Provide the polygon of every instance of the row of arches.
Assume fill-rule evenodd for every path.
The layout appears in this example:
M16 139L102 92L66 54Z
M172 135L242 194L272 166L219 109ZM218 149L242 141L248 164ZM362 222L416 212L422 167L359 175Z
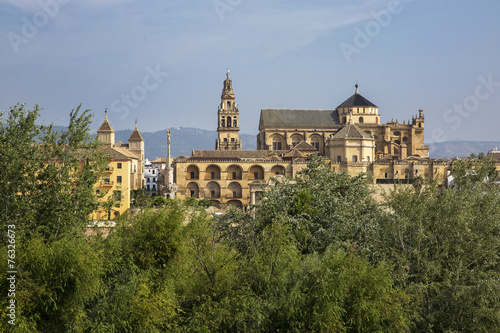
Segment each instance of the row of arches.
M199 167L193 164L188 166L186 170L186 179L192 180L196 180L200 179L200 175L203 175L202 179L209 180L220 180L223 173L220 166L212 164L207 167L204 171L200 171ZM225 175L225 179L232 180L242 180L244 171L242 167L238 165L231 165L224 171ZM249 180L263 180L265 177L265 171L263 167L259 165L254 165L247 169ZM285 167L280 165L275 165L270 169L271 176L280 175L285 175Z
M221 199L221 187L218 183L214 181L215 182L210 182L206 185L205 190L205 198L214 199ZM242 188L240 184L236 182L231 182L227 187L226 199L241 199L243 195ZM199 184L195 182L191 182L186 185L188 191L187 195L196 198L200 198L200 191L203 191L203 189L200 190Z

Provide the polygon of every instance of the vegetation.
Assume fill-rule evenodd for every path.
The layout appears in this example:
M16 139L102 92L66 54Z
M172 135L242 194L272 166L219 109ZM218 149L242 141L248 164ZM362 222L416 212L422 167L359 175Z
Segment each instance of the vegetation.
M456 188L442 189L433 184L398 185L385 199L384 206L374 202L365 174L355 177L331 172L320 159L314 159L294 180L287 180L269 189L256 208L256 217L234 208L219 216L209 215L204 208L210 202L189 198L183 202L158 197L148 200L140 190L132 194L136 204L142 207L139 213L119 216L115 230L107 237L85 236L84 229L91 211L99 207L93 187L103 169L96 142L88 136L89 112L72 111L68 132L53 133L49 127L35 125L39 110L27 111L20 104L2 115L0 127L0 214L3 231L9 225L16 224L16 327L7 323L7 298L0 301L0 331L31 332L500 332L500 190L493 181L499 178L494 166L487 158L456 163L454 172ZM7 273L7 237L1 237L0 268ZM8 290L8 280L2 279L0 289Z

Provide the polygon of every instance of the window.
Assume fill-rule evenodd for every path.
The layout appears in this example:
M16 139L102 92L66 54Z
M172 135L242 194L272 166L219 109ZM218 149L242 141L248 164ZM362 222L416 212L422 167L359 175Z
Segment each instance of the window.
M190 173L190 179L195 179L195 173L196 172L192 171Z
M385 177L387 180L388 177L388 173L385 173Z
M212 190L211 193L211 198L215 198L215 191Z
M231 103L229 100L227 103L227 108L230 108L231 107Z
M195 191L193 190L190 191L190 196L193 197L195 196Z
M150 191L150 186L151 185L147 184L147 191Z
M342 158L339 154L337 157L337 161L339 164L342 160Z
M259 179L259 173L258 172L254 172L254 179Z
M353 155L352 157L352 161L355 162L359 161L358 160L358 159L357 155Z
M314 141L310 143L312 144L311 145L317 150L319 150L319 143L318 141Z
M228 141L227 138L224 138L224 142L227 142Z
M109 171L110 170L110 166L108 164L105 168L106 171Z
M407 142L408 141L408 137L403 137L402 141L403 139L403 142Z
M231 142L234 142L235 140L235 138L231 138Z
M237 179L237 172L233 171L232 174L232 179Z
M363 123L364 122L363 117L359 117L359 123Z
M122 169L122 163L117 163L117 167L118 169Z
M122 176L117 176L117 183L120 184L122 183Z
M395 131L393 134L396 136L400 136L402 134L398 131Z
M115 201L121 201L122 197L121 195L121 191L119 190L115 190L114 193L114 197Z
M282 148L282 143L280 142L273 142L273 150L281 150Z
M233 123L233 127L237 127L237 120L234 120Z
M225 127L225 121L223 118L221 121L221 127Z
M211 179L215 179L215 172L213 171L210 172L211 178Z
M153 168L152 173L153 174L155 174L155 170Z
M148 184L150 182L150 178L148 177L146 181Z
M237 192L235 191L233 191L233 198L237 198Z
M106 184L110 184L110 179L107 175L105 178L104 176L104 183Z

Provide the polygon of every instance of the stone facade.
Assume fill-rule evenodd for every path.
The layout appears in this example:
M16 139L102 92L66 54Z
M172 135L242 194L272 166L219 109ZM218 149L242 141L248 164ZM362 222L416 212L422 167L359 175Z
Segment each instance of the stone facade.
M307 162L312 154L319 154L328 158L332 171L357 175L362 172L373 174L373 184L410 183L418 177L430 179L438 177L438 181L442 182L449 168L449 162L440 159L432 160L428 157L429 146L424 145L424 115L422 110L408 122L391 121L381 125L379 110L377 106L359 94L357 83L354 94L333 110L261 109L257 142L257 150L240 150L238 119L239 115L232 86L228 73L223 88L218 114L218 138L216 142L216 150L194 150L191 157L181 156L175 159L175 182L179 187L178 197L208 198L215 204L245 207L258 201L259 192L271 182L273 177L294 177L298 171L306 167Z

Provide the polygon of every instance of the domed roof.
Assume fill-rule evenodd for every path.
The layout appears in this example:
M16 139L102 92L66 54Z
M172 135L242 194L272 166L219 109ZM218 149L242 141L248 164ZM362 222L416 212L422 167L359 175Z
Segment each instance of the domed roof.
M356 89L355 94L350 97L340 105L339 104L338 108L353 107L378 107L358 93L358 84L355 85Z

